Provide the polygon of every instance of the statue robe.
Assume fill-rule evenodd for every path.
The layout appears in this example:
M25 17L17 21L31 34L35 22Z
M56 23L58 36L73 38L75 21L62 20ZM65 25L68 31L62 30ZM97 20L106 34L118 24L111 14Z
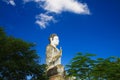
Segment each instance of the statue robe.
M61 55L62 53L55 47L49 44L46 49L46 61L47 67L47 71L52 68L60 64L61 64Z

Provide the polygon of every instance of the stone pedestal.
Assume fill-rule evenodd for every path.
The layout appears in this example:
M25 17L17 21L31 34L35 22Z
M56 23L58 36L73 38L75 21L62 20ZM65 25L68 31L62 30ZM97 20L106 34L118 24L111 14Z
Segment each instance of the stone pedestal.
M65 79L65 74L64 67L62 65L58 65L52 68L47 71L47 75L49 78L49 80L65 80L64 77Z
M63 76L59 75L56 75L49 77L49 80L65 80Z

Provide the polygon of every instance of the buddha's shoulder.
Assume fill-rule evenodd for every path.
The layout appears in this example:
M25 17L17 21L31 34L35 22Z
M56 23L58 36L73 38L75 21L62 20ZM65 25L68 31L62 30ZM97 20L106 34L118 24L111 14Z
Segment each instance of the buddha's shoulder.
M53 46L49 44L49 46L48 44L46 48L49 49L53 49L54 47Z

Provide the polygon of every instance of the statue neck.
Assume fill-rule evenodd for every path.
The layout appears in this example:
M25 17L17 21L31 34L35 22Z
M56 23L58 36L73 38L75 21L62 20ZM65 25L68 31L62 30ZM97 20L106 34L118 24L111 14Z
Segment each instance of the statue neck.
M52 43L50 43L50 45L56 48L56 45Z

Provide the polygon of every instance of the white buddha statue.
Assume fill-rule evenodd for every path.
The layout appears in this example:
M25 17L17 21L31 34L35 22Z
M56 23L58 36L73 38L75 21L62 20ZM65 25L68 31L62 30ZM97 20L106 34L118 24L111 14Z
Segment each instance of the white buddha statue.
M56 67L57 69L58 74L61 74L62 75L64 71L64 68L61 64L61 62L62 50L60 47L60 51L57 47L59 43L59 37L55 34L51 34L49 39L50 43L46 48L46 57L47 71L48 71L53 68Z

